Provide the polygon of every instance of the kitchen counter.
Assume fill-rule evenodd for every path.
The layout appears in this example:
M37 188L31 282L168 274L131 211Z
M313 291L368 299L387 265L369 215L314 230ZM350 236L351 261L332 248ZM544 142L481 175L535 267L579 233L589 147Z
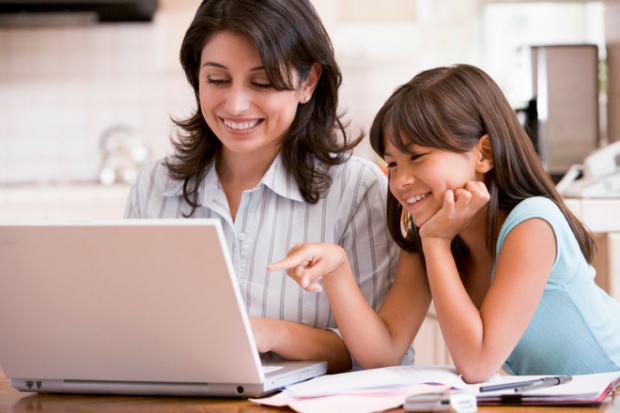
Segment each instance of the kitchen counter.
M37 219L74 220L93 219L122 219L124 214L125 206L131 186L127 185L116 185L106 186L95 184L84 184L80 185L60 185L0 187L0 219L7 220Z
M594 233L599 233L620 232L620 199L616 198L612 199L565 199L567 205L576 216Z

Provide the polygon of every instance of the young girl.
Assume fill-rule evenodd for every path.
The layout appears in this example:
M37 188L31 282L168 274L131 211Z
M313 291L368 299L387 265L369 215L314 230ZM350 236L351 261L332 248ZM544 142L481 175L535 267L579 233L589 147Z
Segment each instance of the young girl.
M420 328L432 298L444 337L457 369L467 383L485 381L501 368L515 374L582 374L620 370L620 305L595 285L591 262L595 248L591 234L566 207L540 163L532 145L498 86L482 71L466 64L422 72L394 93L379 112L373 124L370 137L374 150L387 161L390 174L387 209L390 234L402 248L394 286L376 315L357 290L345 252L334 244L300 244L291 249L288 258L268 267L272 271L284 269L307 291L326 291L334 315L349 352L364 369L397 364Z

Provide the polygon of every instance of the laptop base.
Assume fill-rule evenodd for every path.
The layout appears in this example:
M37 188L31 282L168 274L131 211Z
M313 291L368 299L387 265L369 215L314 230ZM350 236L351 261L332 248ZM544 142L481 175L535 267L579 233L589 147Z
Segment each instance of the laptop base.
M9 385L22 392L81 394L98 394L152 396L211 397L228 397L239 398L258 397L278 391L287 385L294 384L305 378L312 378L326 373L327 362L318 363L314 362L283 362L284 369L290 369L289 373L281 370L274 374L266 374L264 383L258 384L236 383L188 383L154 382L107 381L93 380L68 380L46 379L41 380L19 379L9 379Z

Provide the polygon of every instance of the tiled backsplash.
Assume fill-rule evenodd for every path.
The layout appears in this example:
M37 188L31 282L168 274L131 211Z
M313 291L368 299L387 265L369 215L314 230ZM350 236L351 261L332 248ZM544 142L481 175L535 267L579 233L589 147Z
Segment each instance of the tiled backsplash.
M167 70L159 45L157 27L153 24L111 24L86 27L74 27L0 30L0 184L93 182L97 180L101 164L100 139L107 129L116 125L125 125L151 149L152 158L164 156L169 151L170 117L189 113L193 105L193 97L182 72Z
M0 29L0 186L23 184L63 184L96 182L102 163L100 141L106 131L115 126L128 128L151 149L151 160L170 153L171 116L186 117L194 106L193 95L177 60L181 40L200 0L163 0L153 23L115 24L99 24L94 26L23 29ZM397 86L409 80L415 73L430 67L461 62L476 64L479 56L477 21L479 14L478 0L418 0L407 3L408 14L400 15L404 0L390 0L379 5L371 0L356 1L313 0L330 34L344 76L339 101L353 130L367 131L377 111ZM375 160L376 156L366 139L355 151L358 155ZM384 8L381 21L375 22L373 9ZM360 14L351 10L359 6L367 10Z

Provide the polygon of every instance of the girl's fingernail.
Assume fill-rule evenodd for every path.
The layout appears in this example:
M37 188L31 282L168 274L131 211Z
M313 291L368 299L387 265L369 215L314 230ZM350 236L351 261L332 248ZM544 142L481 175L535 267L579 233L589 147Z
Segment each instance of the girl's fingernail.
M302 279L302 283L301 283L303 288L307 287L309 281L306 279Z

